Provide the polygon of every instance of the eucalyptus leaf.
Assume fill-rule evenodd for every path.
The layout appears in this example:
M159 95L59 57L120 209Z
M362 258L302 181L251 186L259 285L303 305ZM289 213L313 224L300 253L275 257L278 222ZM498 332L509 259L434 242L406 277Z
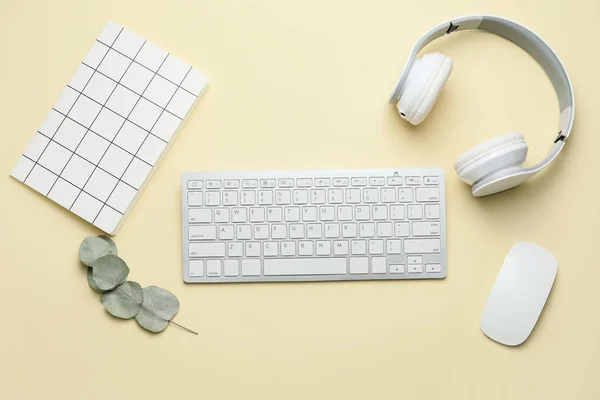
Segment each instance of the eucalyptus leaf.
M102 290L111 290L125 281L129 273L129 269L126 263L116 255L109 254L99 258L92 264L93 272L92 278L96 284L97 287Z
M129 319L135 317L140 310L143 299L143 291L140 285L136 282L130 281L126 281L112 290L102 294L102 302L108 312L114 316L125 319Z
M88 267L87 272L87 278L89 286L94 290L98 292L103 292L103 290L99 289L93 279L93 269L92 267Z
M169 291L156 286L148 286L143 289L143 300L141 308L135 318L138 323L144 328L155 333L163 331L168 325L170 320L176 315L179 310L179 302L175 295Z
M90 266L99 258L108 254L117 255L117 248L114 242L109 238L105 236L91 236L85 238L81 244L79 250L80 259L85 265Z

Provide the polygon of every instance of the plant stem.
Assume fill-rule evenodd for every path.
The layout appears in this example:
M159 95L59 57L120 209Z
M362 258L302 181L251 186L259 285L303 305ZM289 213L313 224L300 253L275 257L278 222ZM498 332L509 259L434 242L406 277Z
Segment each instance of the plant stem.
M181 325L177 323L172 320L169 320L168 322L177 326L193 334L198 335L199 333Z

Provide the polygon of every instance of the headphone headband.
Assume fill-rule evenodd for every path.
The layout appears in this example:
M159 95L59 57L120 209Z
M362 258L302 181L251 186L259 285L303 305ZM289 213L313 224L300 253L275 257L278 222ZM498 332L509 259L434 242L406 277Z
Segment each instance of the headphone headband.
M516 44L532 56L544 70L551 82L558 97L560 113L559 132L549 153L542 161L528 168L521 168L522 173L534 174L546 166L555 158L565 145L565 140L570 136L574 118L574 96L572 86L567 71L558 56L546 42L531 30L515 22L501 17L486 15L471 15L457 18L437 25L422 36L412 48L410 55L389 102L391 104L397 101L402 93L408 73L419 52L428 44L440 37L454 32L466 30L482 30L490 32L505 38Z

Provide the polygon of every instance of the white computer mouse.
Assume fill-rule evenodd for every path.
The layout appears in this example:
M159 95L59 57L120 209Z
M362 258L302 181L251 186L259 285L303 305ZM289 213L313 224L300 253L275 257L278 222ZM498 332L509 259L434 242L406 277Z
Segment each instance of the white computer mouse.
M495 282L484 309L480 324L482 331L490 338L505 345L514 346L522 344L530 335L541 313L553 285L557 271L557 262L554 256L546 249L536 244L527 242L519 242L513 246L507 256Z

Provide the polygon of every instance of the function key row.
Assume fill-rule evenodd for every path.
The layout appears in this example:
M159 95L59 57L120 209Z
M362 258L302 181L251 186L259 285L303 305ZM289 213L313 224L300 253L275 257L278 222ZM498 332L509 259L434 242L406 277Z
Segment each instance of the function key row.
M352 186L356 187L373 186L385 186L386 184L390 186L402 186L439 185L439 176L411 176L403 177L397 176L387 177L381 177L355 177L349 178L345 177L325 178L314 178L279 178L278 180L274 178L260 179L241 179L241 187L250 189L259 187L264 188L274 188L278 187L282 188L305 187L345 187ZM187 182L187 187L192 190L199 189L219 189L223 188L230 189L235 189L240 188L240 179L226 179L224 180L212 179L206 180L191 180Z

